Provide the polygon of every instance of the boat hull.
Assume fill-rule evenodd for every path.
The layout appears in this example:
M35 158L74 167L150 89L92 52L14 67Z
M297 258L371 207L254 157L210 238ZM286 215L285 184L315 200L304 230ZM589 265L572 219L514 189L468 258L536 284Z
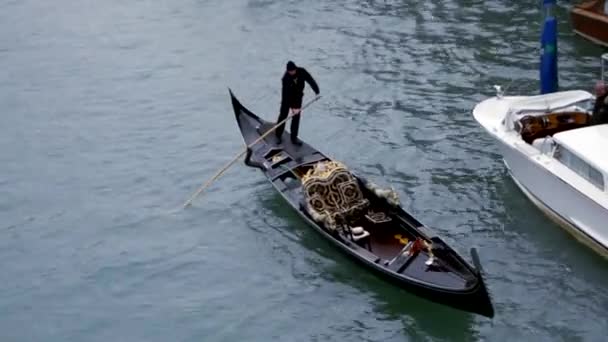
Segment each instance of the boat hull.
M231 93L236 118L244 140L251 147L245 161L246 165L259 168L274 188L300 217L312 228L349 256L413 294L431 301L465 311L491 317L495 316L492 301L485 285L477 252L472 250L473 267L451 248L414 218L397 205L388 205L385 200L380 200L376 205L382 205L388 214L395 219L396 225L405 224L420 237L432 243L437 258L443 265L431 269L427 267L428 253L422 252L401 258L401 245L391 257L402 262L391 263L386 257L382 257L342 234L330 231L314 221L305 208L301 182L289 175L299 174L301 166L305 168L317 163L333 160L305 143L295 147L286 135L279 144L273 134L266 136L266 131L273 125L261 119L242 106ZM360 181L364 181L361 177L354 175Z
M322 228L301 211L296 209L290 199L279 191L285 201L290 204L296 213L312 228L318 233L330 241L344 253L351 257L360 264L369 268L385 280L390 282L419 297L424 298L438 304L445 305L456 309L474 313L492 318L494 315L494 310L490 299L490 295L483 279L483 273L477 252L474 248L471 251L474 264L477 270L477 274L479 281L476 286L468 291L452 291L444 290L414 282L394 272L387 271L384 267L380 267L378 263L372 258L366 258L355 252L347 245L331 236L326 230Z
M603 1L592 1L574 7L571 11L571 20L574 32L587 39L599 45L608 46L608 16L603 11Z
M608 209L588 196L577 187L584 187L586 181L555 159L547 149L552 147L540 145L533 146L525 142L521 135L512 128L508 128L507 121L514 120L508 116L512 109L521 107L522 102L527 104L523 107L540 109L534 105L539 103L552 108L568 108L567 103L572 101L577 102L592 95L584 92L562 92L543 96L490 98L479 103L473 111L473 115L482 127L496 140L505 164L510 176L526 196L544 213L579 240L603 256L608 256Z
M599 240L608 238L607 224L608 220L608 211L551 172L545 166L552 162L544 155L530 156L509 144L500 142L501 151L510 176L530 201L534 203L541 211L580 241L587 245L600 254L608 257L608 247L602 244Z

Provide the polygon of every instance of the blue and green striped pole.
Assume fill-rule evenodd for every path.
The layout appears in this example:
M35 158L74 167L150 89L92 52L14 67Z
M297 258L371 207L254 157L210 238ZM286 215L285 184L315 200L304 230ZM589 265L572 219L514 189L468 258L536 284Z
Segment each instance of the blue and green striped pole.
M556 0L543 0L542 12L543 16L543 28L541 38L541 51L540 76L541 94L544 94L558 91L558 76L557 53L557 20L554 13L556 4Z

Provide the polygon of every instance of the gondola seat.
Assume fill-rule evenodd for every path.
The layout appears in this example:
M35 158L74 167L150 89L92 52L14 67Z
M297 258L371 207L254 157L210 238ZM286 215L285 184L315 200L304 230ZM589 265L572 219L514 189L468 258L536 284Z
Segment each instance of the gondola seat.
M349 227L360 218L365 215L371 203L364 197L357 180L341 163L332 161L317 163L302 179L303 191L305 196L306 208L309 213L315 220L322 223L332 231L339 227Z

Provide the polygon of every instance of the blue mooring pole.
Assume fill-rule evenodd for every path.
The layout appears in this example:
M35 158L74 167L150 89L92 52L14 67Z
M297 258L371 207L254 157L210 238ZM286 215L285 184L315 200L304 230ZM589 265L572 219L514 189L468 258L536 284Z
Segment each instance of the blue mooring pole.
M558 76L557 53L557 20L554 13L556 4L556 0L543 0L542 12L543 16L543 26L541 38L540 84L541 94L544 94L558 91Z

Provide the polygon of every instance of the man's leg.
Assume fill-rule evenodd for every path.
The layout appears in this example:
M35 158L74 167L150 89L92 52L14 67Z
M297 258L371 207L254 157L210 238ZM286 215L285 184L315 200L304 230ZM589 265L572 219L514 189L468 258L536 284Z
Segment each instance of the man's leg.
M300 118L301 112L300 113L300 114L293 116L291 120L291 125L290 129L291 135L291 140L294 144L299 145L301 144L297 137L298 135Z
M289 111L289 106L286 105L282 103L280 109L280 114L278 119L277 122L278 123L286 119L288 115ZM285 127L285 123L282 124L276 128L275 133L276 136L279 141L280 142L281 142L281 138L283 134Z
M292 117L291 126L290 133L291 131L291 140L294 144L299 145L301 145L301 142L297 139L299 128L300 116L303 114L300 112L298 114ZM301 111L302 99L302 97L299 98L294 100L291 107L292 107L292 111L297 112L295 111Z

